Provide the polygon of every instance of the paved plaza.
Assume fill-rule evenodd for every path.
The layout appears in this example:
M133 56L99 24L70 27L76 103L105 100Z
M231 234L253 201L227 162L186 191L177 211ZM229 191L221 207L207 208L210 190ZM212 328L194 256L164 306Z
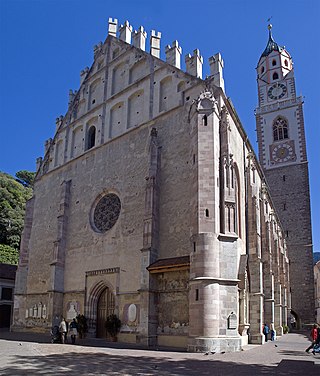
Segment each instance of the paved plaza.
M177 375L185 376L192 375L200 376L207 375L320 375L320 354L313 355L305 352L309 342L305 334L293 333L286 335L274 342L269 342L263 346L251 345L247 346L244 351L235 353L213 354L192 353L172 351L161 349L149 350L133 346L107 342L101 339L89 339L79 340L76 345L66 344L50 344L50 335L42 335L36 334L0 332L0 375L133 375L141 376L162 375L168 376Z

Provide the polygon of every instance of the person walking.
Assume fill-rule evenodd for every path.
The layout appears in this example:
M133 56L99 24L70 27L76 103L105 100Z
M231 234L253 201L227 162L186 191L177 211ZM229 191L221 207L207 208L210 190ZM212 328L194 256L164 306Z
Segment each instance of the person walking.
M317 341L318 335L318 328L317 324L314 324L310 334L311 341L311 345L305 350L307 353L310 351L311 348L312 350Z
M78 333L77 328L78 330L78 326L75 318L74 318L70 325L70 331L72 344L75 344L76 337Z
M275 341L276 337L276 331L274 327L274 325L272 322L270 325L270 329L271 341Z
M268 340L269 328L267 324L265 322L263 329L263 333L265 336L265 342L269 341Z
M59 330L61 334L61 339L63 345L66 341L67 331L67 324L64 318L62 316L62 319L59 326Z

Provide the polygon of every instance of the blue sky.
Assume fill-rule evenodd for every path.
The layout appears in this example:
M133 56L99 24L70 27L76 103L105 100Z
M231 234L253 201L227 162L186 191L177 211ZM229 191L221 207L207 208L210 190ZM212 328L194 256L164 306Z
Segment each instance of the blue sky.
M0 117L1 121L0 156L0 170L14 175L17 170L35 170L35 159L44 154L44 141L55 134L55 118L67 111L68 89L79 89L79 71L93 63L93 46L107 37L108 17L117 18L121 24L127 19L136 30L142 24L150 36L151 29L162 32L162 59L165 46L176 39L183 48L183 56L198 47L204 58L204 75L209 73L208 58L217 52L221 52L225 64L224 75L227 95L231 98L253 145L257 151L254 110L257 105L257 92L255 67L268 39L267 19L272 16L273 36L280 45L285 45L294 60L297 93L305 97L304 111L307 141L311 194L314 251L320 251L320 185L317 149L320 138L320 92L318 88L320 83L319 67L320 63L319 34L320 0L279 0L275 1L239 0L206 0L198 1L191 0L129 1L87 0L0 0Z

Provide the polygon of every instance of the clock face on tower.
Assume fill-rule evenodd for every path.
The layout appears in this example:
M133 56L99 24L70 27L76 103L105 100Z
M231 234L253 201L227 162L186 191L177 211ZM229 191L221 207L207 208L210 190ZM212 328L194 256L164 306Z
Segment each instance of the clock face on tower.
M268 89L268 97L274 100L280 99L286 94L287 90L286 86L284 84L280 83L277 83L273 85Z
M282 143L273 147L272 152L271 151L272 160L277 163L281 163L290 161L294 159L295 159L295 155L293 147L290 143Z

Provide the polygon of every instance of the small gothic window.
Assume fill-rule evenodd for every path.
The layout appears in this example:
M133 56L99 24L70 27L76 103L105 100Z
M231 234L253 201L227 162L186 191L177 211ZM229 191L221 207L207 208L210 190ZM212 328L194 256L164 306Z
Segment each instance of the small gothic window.
M195 300L198 301L199 299L199 289L196 289L196 295Z
M276 60L274 58L272 61L272 66L275 66L276 64Z
M289 138L288 137L288 126L287 122L284 118L280 117L279 117L274 121L273 126L273 137L274 141L278 141Z
M275 80L279 78L279 76L277 72L274 72L273 75L273 80Z
M205 212L205 216L208 217L209 217L209 209L206 209Z
M263 74L265 70L264 66L262 66L261 70L261 74Z
M288 62L289 61L285 60L285 66L288 67Z
M96 130L95 126L91 126L88 131L87 138L87 150L90 149L95 146Z

